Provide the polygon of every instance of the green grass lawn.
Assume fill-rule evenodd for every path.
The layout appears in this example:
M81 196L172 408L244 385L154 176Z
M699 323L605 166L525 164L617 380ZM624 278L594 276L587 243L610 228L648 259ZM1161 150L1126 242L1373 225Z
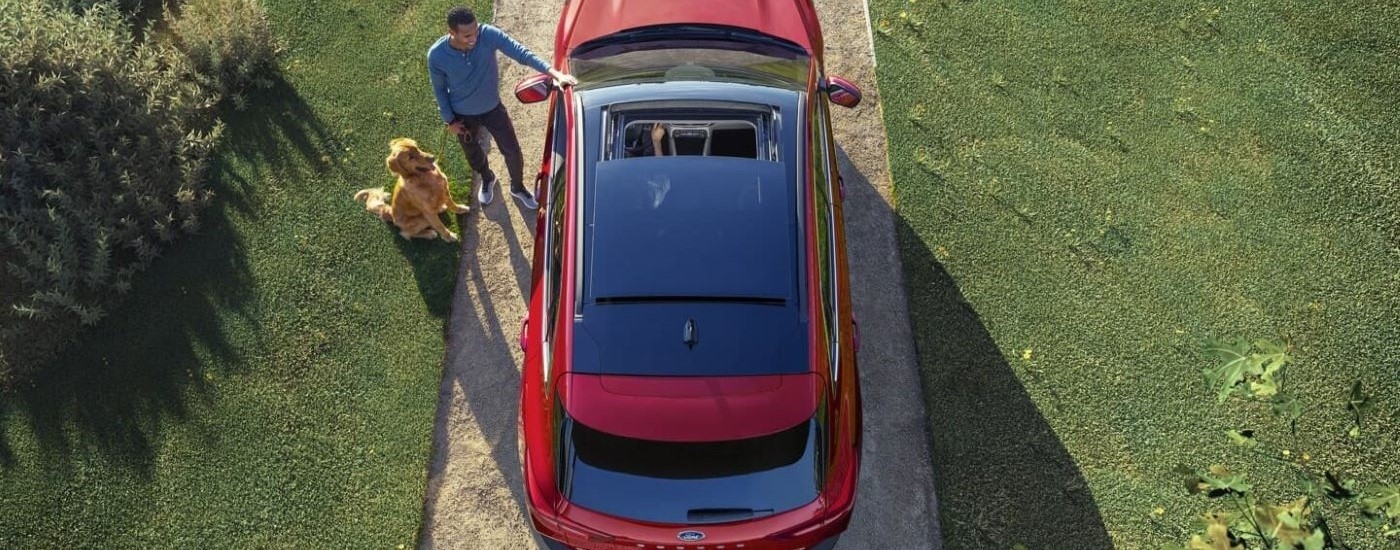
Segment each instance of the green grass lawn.
M440 151L440 124L423 65L426 48L440 34L448 2L276 1L266 2L275 29L288 45L281 83L249 96L250 109L231 115L213 179L218 199L205 216L202 230L165 253L118 308L65 353L55 370L20 392L0 395L0 547L329 548L413 546L418 535L444 349L443 336L459 254L457 246L439 241L405 243L350 198L355 189L391 183L383 161L390 138L411 135L442 155L453 182L467 181L465 162L455 150ZM489 3L471 2L485 14Z
M1400 6L1373 2L1110 2L875 0L871 7L908 286L927 392L942 524L949 549L976 548L1157 548L1200 531L1199 516L1229 503L1186 494L1172 467L1226 464L1246 474L1263 500L1281 504L1298 496L1289 467L1231 446L1223 431L1251 427L1272 451L1369 482L1400 483L1400 170ZM1309 407L1293 434L1266 407L1235 398L1218 405L1199 372L1210 364L1198 342L1211 334L1288 340L1295 348L1286 388ZM1396 543L1346 513L1331 526L1353 548L1388 548ZM1358 439L1350 440L1344 399L1354 379L1377 401Z

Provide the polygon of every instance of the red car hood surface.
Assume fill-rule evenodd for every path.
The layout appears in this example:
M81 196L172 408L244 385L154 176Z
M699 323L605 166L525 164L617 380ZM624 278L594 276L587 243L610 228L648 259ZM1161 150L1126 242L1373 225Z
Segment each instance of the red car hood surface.
M815 374L709 377L620 376L570 373L564 388L564 407L575 420L596 430L634 439L677 442L706 442L754 438L791 428L813 416L820 398L819 377Z
M811 52L821 51L821 35L818 19L810 0L572 0L566 4L558 31L555 51L567 54L580 44L627 29L664 24L713 24L750 29L788 40Z

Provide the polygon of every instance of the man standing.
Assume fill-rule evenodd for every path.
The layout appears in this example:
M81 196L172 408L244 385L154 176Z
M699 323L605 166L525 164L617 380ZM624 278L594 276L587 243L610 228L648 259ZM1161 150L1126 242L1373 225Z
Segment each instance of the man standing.
M536 200L523 183L523 157L512 122L498 95L499 71L495 53L499 51L518 63L550 75L564 85L577 84L576 78L554 68L501 30L491 25L480 24L471 10L465 7L454 7L447 12L448 34L435 42L428 50L427 59L431 82L442 119L450 132L456 135L471 168L482 180L478 193L478 204L484 207L492 202L496 177L489 167L484 145L484 130L494 137L506 162L511 184L511 195L525 207L533 209L538 207Z

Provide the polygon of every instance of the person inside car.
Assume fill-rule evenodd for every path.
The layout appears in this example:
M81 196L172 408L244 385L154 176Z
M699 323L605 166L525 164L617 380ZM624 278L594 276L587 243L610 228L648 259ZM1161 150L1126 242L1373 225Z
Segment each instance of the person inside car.
M669 153L665 145L665 139L667 132L667 125L658 122L651 124L650 131L639 132L637 136L626 146L626 157L662 156Z

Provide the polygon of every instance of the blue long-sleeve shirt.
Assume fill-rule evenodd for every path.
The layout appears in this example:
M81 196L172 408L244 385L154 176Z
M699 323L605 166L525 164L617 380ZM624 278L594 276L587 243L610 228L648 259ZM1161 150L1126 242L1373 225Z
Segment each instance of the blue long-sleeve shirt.
M448 36L443 36L428 49L427 60L430 79L442 119L446 123L453 122L455 114L470 115L484 114L499 104L499 70L496 55L497 50L515 61L544 73L549 72L549 64L501 30L489 24L480 24L477 42L470 51L461 51L451 47Z

